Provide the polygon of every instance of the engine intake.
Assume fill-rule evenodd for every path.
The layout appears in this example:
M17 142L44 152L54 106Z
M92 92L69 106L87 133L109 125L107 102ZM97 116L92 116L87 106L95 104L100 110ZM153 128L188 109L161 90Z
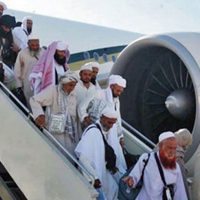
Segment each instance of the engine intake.
M154 35L140 38L129 45L121 52L114 65L111 71L112 74L121 74L127 81L127 87L120 98L122 118L127 122L137 129L147 137L156 143L159 134L164 131L170 130L175 131L181 128L187 128L192 132L194 141L192 146L187 153L186 157L187 159L191 157L199 144L200 140L199 129L200 131L200 115L199 117L200 101L199 97L200 95L200 56L198 43L200 45L200 34L196 33L171 33L173 34L161 35Z

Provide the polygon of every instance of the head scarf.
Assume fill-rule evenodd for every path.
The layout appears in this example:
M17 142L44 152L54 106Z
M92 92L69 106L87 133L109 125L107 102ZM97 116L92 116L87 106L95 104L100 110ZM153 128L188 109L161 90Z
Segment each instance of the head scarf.
M2 15L0 19L0 25L4 25L9 28L11 28L15 27L16 21L14 16L8 15Z
M119 75L111 75L109 78L109 85L116 84L124 88L126 87L126 80Z

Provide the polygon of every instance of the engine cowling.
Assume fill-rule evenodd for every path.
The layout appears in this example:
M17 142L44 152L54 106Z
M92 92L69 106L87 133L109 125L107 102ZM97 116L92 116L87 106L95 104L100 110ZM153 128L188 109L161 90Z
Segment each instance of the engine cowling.
M175 131L181 128L187 128L193 133L193 144L186 154L186 160L188 160L195 152L200 142L200 71L200 52L199 48L200 42L200 33L170 33L165 35L155 35L142 37L133 42L122 51L116 61L111 71L112 74L121 74L127 81L127 86L120 98L121 104L121 113L123 119L137 129L147 137L156 143L159 134L164 131L170 130Z

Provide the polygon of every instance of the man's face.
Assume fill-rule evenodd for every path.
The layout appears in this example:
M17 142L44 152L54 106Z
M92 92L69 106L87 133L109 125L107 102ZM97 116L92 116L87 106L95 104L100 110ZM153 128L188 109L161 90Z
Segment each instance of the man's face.
M68 94L69 94L73 91L75 87L77 82L73 81L69 82L65 84L64 83L62 87L64 92Z
M100 70L96 67L92 67L92 71L93 69L92 74L92 78L96 78L97 75L99 71Z
M90 70L82 70L81 72L80 70L80 75L79 73L81 81L83 81L83 83L89 83L91 81L92 75L92 71Z
M60 65L64 65L66 62L66 51L64 51L56 50L55 55L54 53L54 58L56 62Z
M29 40L28 43L29 49L32 51L38 51L40 47L39 40Z
M118 120L115 118L109 118L103 115L102 115L100 120L103 130L103 131L108 132L113 126L116 122Z
M56 50L56 53L59 59L60 58L61 59L66 57L66 51L64 50L60 51L62 50Z
M169 168L173 168L175 167L176 159L176 153L177 143L175 138L169 138L171 139L167 139L167 140L162 142L159 146L159 152L161 161L164 166L164 167Z
M29 34L32 32L32 27L33 23L32 20L28 19L27 22L26 26L27 24L27 30Z
M1 27L5 34L11 31L11 28L4 25L1 25Z
M116 84L112 84L110 87L112 91L113 97L119 97L120 96L124 89L123 87Z

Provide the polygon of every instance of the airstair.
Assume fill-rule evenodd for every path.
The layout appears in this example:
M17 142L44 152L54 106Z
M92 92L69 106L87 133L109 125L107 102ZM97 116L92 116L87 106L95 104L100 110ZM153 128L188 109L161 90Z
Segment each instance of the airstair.
M0 177L0 200L27 200L64 200L68 199L72 200L83 199L83 200L96 199L98 194L91 184L94 179L80 163L65 149L61 146L47 130L41 130L34 124L31 113L22 105L4 85L0 81L0 130L0 160L1 164ZM140 154L145 151L150 151L154 144L147 140L139 133L123 121L125 129L124 128L125 139L128 151L136 154ZM130 131L134 131L136 135L134 136ZM80 173L84 171L84 176ZM144 139L146 142L141 141Z

